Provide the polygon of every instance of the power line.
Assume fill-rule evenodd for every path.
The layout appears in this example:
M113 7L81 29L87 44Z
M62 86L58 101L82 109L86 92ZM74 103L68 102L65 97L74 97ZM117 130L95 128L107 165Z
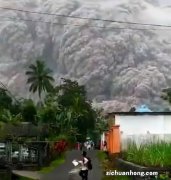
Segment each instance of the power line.
M39 23L44 23L54 25L68 26L83 27L83 26L95 28L106 29L110 29L110 30L114 29L114 30L118 29L119 31L119 29L128 30L149 30L147 31L152 30L169 30L167 29L152 29L140 28L124 27L113 27L107 26L109 27L101 26L93 26L82 24L83 25L79 24L73 24L65 23L61 23L46 21L38 20L26 19L20 18L10 17L4 16L0 16L0 17L4 18L8 18L8 19L4 21L25 21Z
M82 17L70 15L57 14L53 13L40 12L25 10L12 8L6 7L0 7L0 9L15 11L23 12L28 13L36 14L47 15L51 15L60 17L73 18L78 19L89 20L100 21L109 22L116 23L127 24L136 25L149 26L160 27L164 27L171 28L171 25L155 24L141 23L135 22L131 22L127 21L129 22L124 21L112 20L107 19L95 18Z

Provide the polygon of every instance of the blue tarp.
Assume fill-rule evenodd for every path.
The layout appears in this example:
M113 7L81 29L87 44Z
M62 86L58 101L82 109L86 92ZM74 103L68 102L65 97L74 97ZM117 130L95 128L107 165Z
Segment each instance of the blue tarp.
M152 112L148 107L147 105L142 105L138 107L137 106L135 112Z

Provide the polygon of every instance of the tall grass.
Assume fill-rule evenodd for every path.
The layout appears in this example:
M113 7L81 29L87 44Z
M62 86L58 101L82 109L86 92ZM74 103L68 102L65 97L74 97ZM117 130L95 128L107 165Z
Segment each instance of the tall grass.
M162 141L159 141L155 143L150 142L152 143L141 144L139 148L134 142L133 142L129 144L127 149L125 153L124 151L124 158L128 161L138 164L146 166L155 167L171 167L171 143L167 143Z

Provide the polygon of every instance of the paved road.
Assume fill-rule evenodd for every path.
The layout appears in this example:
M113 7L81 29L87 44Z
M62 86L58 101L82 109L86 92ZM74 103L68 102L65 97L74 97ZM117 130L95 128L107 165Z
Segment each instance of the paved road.
M74 175L71 179L71 175L69 175L69 171L71 171L74 167L72 163L73 160L76 159L80 159L81 157L81 151L74 150L69 152L68 151L65 163L60 166L51 173L47 175L46 175L41 179L44 180L77 180L81 180L81 179L78 175ZM93 168L90 172L89 170L89 179L87 180L101 180L102 178L102 172L100 166L100 165L96 156L97 152L98 151L92 150L87 152L87 156L91 158L93 166Z

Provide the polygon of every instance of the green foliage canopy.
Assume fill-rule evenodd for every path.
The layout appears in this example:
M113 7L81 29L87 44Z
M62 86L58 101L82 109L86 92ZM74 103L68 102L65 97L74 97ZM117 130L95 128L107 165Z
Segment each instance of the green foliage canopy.
M52 82L54 81L53 77L50 74L53 72L48 68L46 67L44 62L40 60L37 60L35 65L33 64L30 65L28 71L26 71L26 74L28 77L27 83L31 85L30 86L29 90L34 93L37 91L40 98L41 98L42 91L47 91L47 92L52 90L53 88Z

